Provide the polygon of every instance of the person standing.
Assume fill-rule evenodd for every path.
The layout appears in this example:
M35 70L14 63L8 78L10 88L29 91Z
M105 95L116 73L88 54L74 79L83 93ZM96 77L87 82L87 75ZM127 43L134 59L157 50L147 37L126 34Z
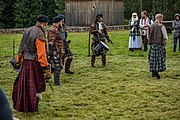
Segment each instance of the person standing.
M158 72L162 72L162 71L166 70L166 63L165 65L166 59L166 51L165 46L166 42L168 39L167 32L165 26L162 24L163 16L162 14L157 14L155 17L156 20L155 21L150 27L149 30L149 43L150 47L149 56L148 58L150 67L150 72L152 73L152 77L157 77L155 78L160 79L160 76Z
M105 24L105 22L104 24L102 20L103 15L102 14L98 14L97 13L96 18L95 22L90 26L90 33L93 34L92 41L92 52L91 63L91 67L95 67L94 66L96 55L94 51L94 49L100 42L101 41L105 43L105 37L108 41L108 42L112 43L112 42L108 36L107 27ZM106 66L106 53L104 49L101 55L102 57L102 65L105 66Z
M173 34L174 41L173 52L176 52L176 48L178 39L179 39L179 53L180 51L180 14L178 13L176 14L175 15L175 20L173 20L172 25L172 26L174 30L174 36Z
M50 72L50 67L48 67L48 63L46 51L46 38L45 33L49 20L47 16L43 15L39 15L36 20L36 25L25 30L19 47L18 54L16 62L17 66L21 64L20 71L14 83L13 88L12 94L13 106L17 111L24 112L37 112L38 110L38 105L39 101L42 97L42 92L46 91L45 90L45 79L49 77L50 77L49 70Z
M51 27L48 31L48 36L49 52L49 61L52 67L52 72L54 72L54 85L58 85L59 87L60 83L60 77L61 71L63 68L63 62L65 51L64 47L64 43L63 38L60 32L60 30L62 26L62 24L63 18L59 17L60 16L55 16L52 21L53 23L53 25Z
M132 16L131 21L130 19L129 25L131 30L130 31L129 46L129 51L133 51L132 52L135 50L142 50L142 47L140 39L140 32L139 28L140 30L139 24L139 20L137 14L138 13L133 13Z
M63 59L66 59L65 64L65 73L68 74L73 74L75 73L70 70L72 59L73 61L73 55L69 47L69 45L71 41L69 39L67 42L67 31L65 21L65 16L61 14L58 14L58 16L62 18L62 26L60 30L64 43L65 51L65 58Z
M148 50L148 46L146 45L148 45L148 41L147 37L148 31L149 26L154 22L148 18L147 15L147 11L142 11L141 14L140 24L141 32L142 42L144 46L144 51L147 51Z

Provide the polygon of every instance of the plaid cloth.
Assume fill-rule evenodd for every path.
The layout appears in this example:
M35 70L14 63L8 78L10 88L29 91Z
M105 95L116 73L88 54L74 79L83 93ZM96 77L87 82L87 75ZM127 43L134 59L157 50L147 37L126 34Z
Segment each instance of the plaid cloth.
M58 50L54 48L50 48L54 46L50 46L49 51L48 57L48 61L51 65L52 69L53 72L55 68L60 67L58 68L62 69L64 64L63 63L63 56L57 51Z
M36 102L37 96L36 98L36 93L40 93L45 91L45 82L43 79L43 73L39 62L38 61L30 60L24 60L21 66L19 74L14 83L12 94L13 106L17 111L24 112L35 112L36 110L37 103Z
M165 70L166 70L166 63L165 65L166 57L166 52L165 48L161 45L155 44L151 44L149 54L149 58L148 56L150 67L150 72L161 72Z
M129 26L131 28L130 31L130 36L140 36L140 31L139 20L137 21L135 21L134 25L135 23L135 26L131 25L131 21L130 19Z
M141 40L140 41L140 36L130 36L129 41L129 48L137 48L142 49Z

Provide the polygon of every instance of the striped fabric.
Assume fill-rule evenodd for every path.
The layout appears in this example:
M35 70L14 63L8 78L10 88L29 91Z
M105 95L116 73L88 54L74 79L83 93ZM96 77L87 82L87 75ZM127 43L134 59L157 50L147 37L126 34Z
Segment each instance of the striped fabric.
M38 61L30 60L24 60L22 64L20 72L14 83L12 95L13 105L15 110L22 112L36 112L36 108L37 104L36 102L37 96L36 98L36 93L40 93L45 91L45 82L43 79L43 73L39 62Z
M149 56L148 58L150 66L150 72L161 72L165 70L166 70L166 63L165 65L166 59L166 52L165 48L161 45L155 44L151 44L150 47Z
M129 41L129 48L137 48L141 49L142 47L141 43L140 36L130 36Z

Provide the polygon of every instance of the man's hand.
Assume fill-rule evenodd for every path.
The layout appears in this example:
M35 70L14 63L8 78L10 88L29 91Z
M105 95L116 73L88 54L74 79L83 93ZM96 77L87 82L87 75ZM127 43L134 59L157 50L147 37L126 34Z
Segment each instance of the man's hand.
M44 67L43 68L43 75L45 80L51 79L51 68L50 63L48 66Z
M21 63L22 62L16 62L14 67L16 68L14 69L20 69Z
M101 30L98 30L98 33L103 34Z

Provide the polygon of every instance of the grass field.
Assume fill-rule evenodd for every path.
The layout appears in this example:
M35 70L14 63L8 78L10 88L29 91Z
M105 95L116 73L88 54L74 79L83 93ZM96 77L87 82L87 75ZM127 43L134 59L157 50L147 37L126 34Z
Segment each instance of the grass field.
M59 87L53 86L55 92L53 95L48 84L47 83L46 91L43 95L43 99L40 103L38 113L24 113L16 112L12 107L12 102L11 95L13 83L18 73L12 70L9 60L12 59L12 42L14 38L16 41L16 47L18 46L22 35L16 34L0 34L0 85L5 92L9 100L14 116L22 120L133 120L137 119L146 120L180 120L180 52L172 53L172 43L173 45L172 35L169 35L169 40L166 46L167 50L167 71L160 73L162 79L160 80L151 77L147 58L148 56L148 52L139 51L131 52L128 51L128 47L129 31L115 31L109 33L114 43L113 45L109 44L110 50L107 55L107 66L102 68L100 56L96 60L95 68L90 68L90 57L87 56L88 52L88 33L70 33L68 38L71 39L71 48L74 54L74 59L72 63L72 69L76 73L73 75L67 75L62 72L61 81L61 86ZM17 52L17 47L16 48L16 54ZM53 78L52 80L51 79L53 85Z

